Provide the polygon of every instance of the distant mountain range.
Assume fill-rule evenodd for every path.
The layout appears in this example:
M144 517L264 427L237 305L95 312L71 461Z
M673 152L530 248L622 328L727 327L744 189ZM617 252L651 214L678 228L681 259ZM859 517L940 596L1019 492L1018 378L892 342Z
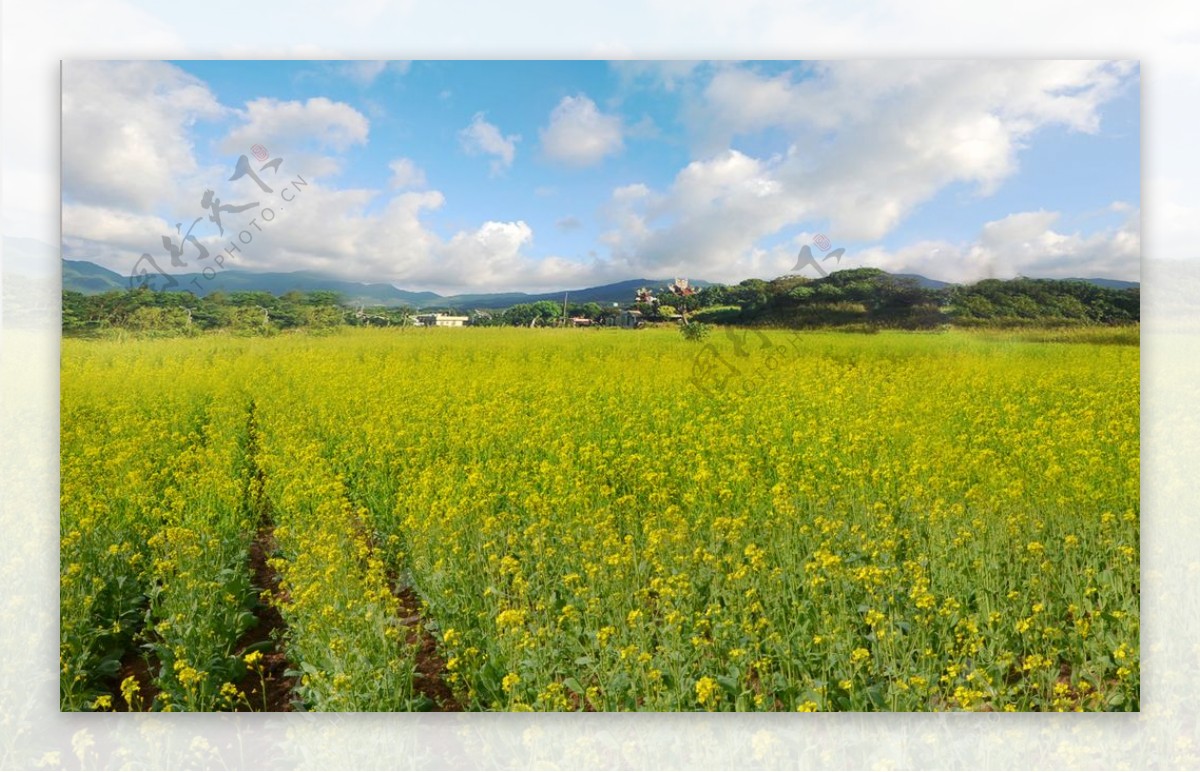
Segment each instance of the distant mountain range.
M231 270L220 271L213 279L206 279L200 274L172 274L177 283L173 291L191 291L200 297L215 292L265 291L278 296L291 291L307 292L321 290L338 292L350 303L391 306L405 305L420 308L499 309L518 304L549 300L561 303L565 292L571 302L629 303L637 289L644 287L657 288L669 284L673 279L634 279L600 286L535 294L517 292L465 294L444 296L428 291L417 292L400 289L385 283L360 283L336 279L313 272L262 273ZM130 285L127 277L87 261L63 260L63 289L89 294L128 289ZM700 288L709 286L709 282L694 280L690 284Z
M232 270L218 272L211 280L198 273L172 274L177 283L173 290L190 291L199 296L205 296L213 292L265 291L277 295L292 291L306 292L320 290L335 291L354 301L380 305L417 305L441 298L434 292L408 292L383 283L370 284L351 282L330 278L314 272L304 271L284 273L260 273ZM130 285L128 277L86 261L63 260L63 289L89 294L128 289Z
M320 290L338 292L349 303L390 306L406 305L418 308L495 309L545 300L561 302L565 292L571 302L626 303L631 301L636 290L643 287L657 288L670 284L671 279L632 279L600 286L535 294L517 292L468 294L444 296L428 291L413 292L384 283L363 283L340 280L311 271L260 273L230 269L219 272L211 281L200 274L173 274L178 284L172 289L180 291L187 290L201 296L216 292L264 291L278 296L291 291L307 292ZM62 260L63 289L92 294L129 288L129 278L87 261ZM1103 287L1120 289L1140 286L1137 282L1098 278L1080 279ZM931 289L946 287L949 283L914 274L894 274L899 278L911 278L923 287ZM712 283L693 279L691 285L702 288Z

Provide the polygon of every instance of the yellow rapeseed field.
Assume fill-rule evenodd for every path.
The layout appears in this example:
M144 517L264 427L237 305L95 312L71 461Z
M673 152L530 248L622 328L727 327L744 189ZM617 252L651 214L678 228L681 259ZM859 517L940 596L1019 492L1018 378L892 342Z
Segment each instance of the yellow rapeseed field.
M62 369L61 652L63 709L262 709L246 693L261 660L243 639L265 602L277 607L296 707L313 710L407 710L433 707L433 679L467 710L1134 710L1139 706L1139 378L1137 345L1090 344L1086 335L1031 341L998 334L719 332L700 344L671 331L487 329L359 330L334 335L141 341L64 341ZM248 554L267 532L277 588L253 587ZM152 689L121 675L143 645L151 658ZM411 588L422 601L415 613L396 599Z

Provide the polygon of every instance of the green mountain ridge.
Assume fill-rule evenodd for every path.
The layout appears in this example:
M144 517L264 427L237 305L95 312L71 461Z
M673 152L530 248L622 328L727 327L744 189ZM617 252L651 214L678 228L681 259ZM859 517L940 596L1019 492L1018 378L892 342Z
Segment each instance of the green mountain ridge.
M198 273L173 274L177 283L171 291L189 291L201 297L217 291L228 292L265 291L277 296L293 291L306 292L322 290L337 292L350 304L462 310L492 310L545 300L561 302L565 294L571 303L629 303L638 288L660 289L670 283L670 279L633 279L587 288L538 293L509 292L499 293L473 293L443 296L431 291L409 291L384 283L362 283L337 279L311 271L261 273L231 269L219 272L211 280ZM129 289L130 278L90 262L64 259L62 263L63 290L90 294ZM1081 281L1111 289L1137 288L1140 283L1104 278L1083 278L1066 281ZM954 284L914 274L893 274L897 278L911 279L925 289L940 289ZM710 282L692 279L691 284L698 288L710 286Z
M265 291L277 296L292 291L307 292L321 290L338 292L349 304L362 303L370 305L395 306L404 305L418 308L471 309L503 309L519 303L530 303L546 300L561 302L565 293L571 302L628 303L636 290L642 287L659 288L670 283L670 279L633 279L594 287L538 293L509 292L503 293L475 293L443 296L431 291L408 291L383 283L361 283L335 279L316 272L259 273L229 269L218 273L211 280L198 273L171 274L176 283L169 291L189 291L200 297L216 292ZM91 294L131 288L129 278L87 261L63 260L63 290ZM692 281L698 289L710 285L708 281Z

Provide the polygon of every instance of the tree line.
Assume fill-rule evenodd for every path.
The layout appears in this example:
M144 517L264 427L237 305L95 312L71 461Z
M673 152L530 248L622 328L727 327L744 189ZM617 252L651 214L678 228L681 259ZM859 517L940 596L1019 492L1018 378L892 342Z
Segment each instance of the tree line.
M735 285L710 285L697 290L662 287L646 289L621 307L593 302L565 305L550 301L517 304L501 311L469 311L470 324L481 326L551 326L566 323L567 318L584 318L601 325L628 309L639 311L648 322L677 320L680 316L707 323L797 327L856 326L910 329L932 328L948 324L964 326L1056 326L1137 323L1140 319L1140 289L1116 289L1076 280L1027 279L995 280L935 288L922 287L915 279L894 276L875 268L842 270L816 280L792 275L769 280L749 279ZM90 295L64 290L62 298L62 331L69 335L95 334L112 329L147 334L196 334L214 329L243 334L268 334L293 329L321 331L344 326L403 326L412 324L417 313L412 308L347 304L339 294L331 291L290 292L277 296L267 292L215 292L201 298L186 292L158 292L143 288ZM422 309L420 313L463 312L448 309Z
M64 291L62 301L62 329L64 334L83 335L111 330L122 330L150 334L195 334L216 329L245 334L266 334L292 329L325 330L349 324L405 324L412 315L409 309L347 307L338 293L329 291L290 292L277 296L264 291L214 292L202 297L186 292L158 292L144 288L87 295L73 291Z
M952 324L962 326L1063 326L1093 324L1130 324L1140 321L1140 290L1136 287L1123 289L1104 287L1086 281L1018 278L1007 280L988 279L971 284L930 288L909 277L896 277L873 267L839 271L818 279L787 275L770 281L748 279L735 286L709 286L692 297L700 306L694 318L708 322L808 327L854 325L889 328L918 329Z

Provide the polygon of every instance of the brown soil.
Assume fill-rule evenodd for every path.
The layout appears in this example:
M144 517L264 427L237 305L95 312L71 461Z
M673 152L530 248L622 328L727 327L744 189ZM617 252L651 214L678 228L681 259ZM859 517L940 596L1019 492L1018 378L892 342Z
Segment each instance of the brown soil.
M399 616L407 631L407 643L416 647L416 661L414 679L414 691L428 699L433 703L432 711L441 712L463 711L463 708L446 681L446 662L438 652L436 638L425 628L425 620L421 613L421 601L411 586L399 589L393 580L393 591L399 603Z
M292 710L294 678L285 675L288 668L287 656L278 650L285 624L273 600L280 596L278 574L267 564L274 545L273 526L265 524L251 545L249 561L255 587L263 593L263 604L255 611L259 622L240 638L235 649L240 655L250 648L270 641L272 647L264 652L261 662L261 672L250 671L237 686L246 694L252 710L263 712L263 687L266 692L266 712L286 712Z
M127 704L121 692L120 685L131 676L135 678L139 686L140 710L146 710L154 701L160 691L153 683L154 673L159 669L156 659L152 664L147 658L154 659L151 655L144 656L135 648L127 651L122 659L120 669L111 688L114 709L118 712L128 712L134 707Z

